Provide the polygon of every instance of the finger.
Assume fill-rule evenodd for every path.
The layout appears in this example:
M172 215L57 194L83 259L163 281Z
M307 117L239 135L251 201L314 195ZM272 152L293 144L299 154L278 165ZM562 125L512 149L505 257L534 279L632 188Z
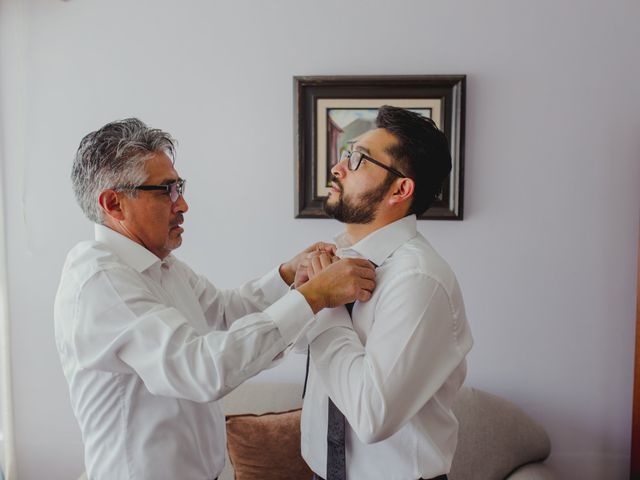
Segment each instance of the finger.
M314 275L318 273L323 269L321 261L321 257L318 255L310 259L309 270L313 271Z
M330 251L333 247L335 250L335 245L331 244L332 243L320 242L315 242L304 250L302 251L306 253L307 253L315 251Z
M328 253L321 251L314 251L307 254L306 255L306 259L310 259L309 260L315 257L318 257L324 254L326 255Z
M308 275L309 280L314 279L316 275L315 271L314 271L312 266L310 265L308 268L307 277Z
M374 279L376 278L376 274L374 269L363 267L355 267L353 271L355 275L356 275L361 278L368 279Z
M371 299L372 294L369 290L360 289L357 295L357 300L361 302L365 302Z
M374 269L376 269L375 268L372 262L366 259L362 258L351 258L350 261L358 266L363 267Z
M307 264L299 266L296 272L296 276L306 276L308 273L308 262Z
M330 253L335 254L337 248L335 244L322 242L318 242L314 245L316 246L315 250L326 252Z
M333 244L325 244L324 249L324 251L331 253L333 255L335 255L337 250L337 246Z
M324 243L322 242L318 242L314 243L302 251L305 252L309 252L316 251L318 245Z
M363 258L349 258L343 260L348 263L353 267L359 269L365 269L370 270L374 272L376 268L370 261Z
M300 275L296 276L294 280L294 284L296 289L310 280L306 273L304 275Z
M362 289L372 292L375 288L376 285L374 281L362 279L358 284L358 286Z
M326 253L322 253L319 257L320 263L323 269L326 268L333 263L331 257L331 256Z
M324 252L315 252L308 255L307 261L311 262L317 258L315 266L317 267L318 264L325 268L335 262L335 258L332 254Z
M303 271L300 275L301 278L308 280L310 280L315 276L311 270L311 268L309 267L307 267L304 272Z

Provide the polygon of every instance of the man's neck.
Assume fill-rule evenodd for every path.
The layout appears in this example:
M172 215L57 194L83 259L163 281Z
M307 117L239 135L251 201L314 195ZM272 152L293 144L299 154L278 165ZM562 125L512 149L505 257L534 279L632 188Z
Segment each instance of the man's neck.
M114 219L107 218L102 225L120 234L145 248L162 260L171 252L167 252L163 255L157 253L148 248L142 240L131 232L123 223L112 220Z
M141 245L146 248L143 242L129 231L122 223L107 217L102 225L108 228Z

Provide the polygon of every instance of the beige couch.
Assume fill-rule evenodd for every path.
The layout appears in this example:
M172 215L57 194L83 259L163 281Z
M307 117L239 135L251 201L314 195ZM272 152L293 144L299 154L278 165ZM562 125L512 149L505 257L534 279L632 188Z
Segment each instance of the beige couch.
M555 478L550 469L543 461L550 454L550 441L544 429L519 408L507 400L474 388L462 387L453 409L460 423L458 448L453 461L449 480L551 480ZM294 384L249 382L241 386L223 400L226 415L250 413L258 414L290 410L301 407L301 385ZM227 455L227 465L218 480L234 480L233 469Z
M552 470L543 462L550 453L550 441L543 428L512 403L504 399L474 388L462 387L453 409L460 423L458 448L455 455L449 480L555 480ZM301 407L301 384L248 382L241 386L223 399L225 414L230 415L250 413L259 414L292 410ZM228 454L226 465L218 480L235 480ZM82 475L79 480L86 480L86 476ZM291 454L300 455L299 450Z

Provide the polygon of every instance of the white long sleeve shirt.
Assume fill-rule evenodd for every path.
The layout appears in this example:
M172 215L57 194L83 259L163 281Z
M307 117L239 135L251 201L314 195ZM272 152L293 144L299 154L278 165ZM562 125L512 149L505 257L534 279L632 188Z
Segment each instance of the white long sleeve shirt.
M461 292L452 270L416 229L416 217L412 215L379 229L352 246L345 246L346 235L337 238L339 257L365 257L377 265L376 288L369 302L355 303L351 319L345 307L322 310L306 335L310 345L310 369L302 416L302 455L313 471L326 479L327 431L327 397L331 398L346 417L346 462L348 479L413 480L433 477L449 472L457 441L458 423L451 410L452 402L466 375L465 357L473 343L466 317Z
M276 270L235 290L220 290L170 254L162 261L142 246L106 227L97 225L95 241L82 242L71 250L64 266L55 303L55 326L56 342L69 388L72 407L80 427L85 447L85 464L89 479L155 479L212 480L223 470L226 444L224 416L216 401L244 381L266 367L286 348L314 316L302 294L288 289Z

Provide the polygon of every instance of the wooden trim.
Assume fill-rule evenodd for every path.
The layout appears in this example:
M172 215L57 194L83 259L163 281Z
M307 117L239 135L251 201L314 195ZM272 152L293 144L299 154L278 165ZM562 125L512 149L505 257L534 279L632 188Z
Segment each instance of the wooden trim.
M633 408L632 438L631 447L631 461L630 476L631 480L640 478L640 240L638 246L638 262L637 285L636 332L635 355L634 385Z

